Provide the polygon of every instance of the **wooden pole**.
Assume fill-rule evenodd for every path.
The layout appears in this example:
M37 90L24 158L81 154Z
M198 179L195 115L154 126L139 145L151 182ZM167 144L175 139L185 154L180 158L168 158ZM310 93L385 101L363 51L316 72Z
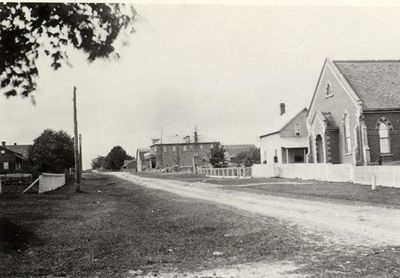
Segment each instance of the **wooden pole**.
M82 176L83 167L82 162L83 164L82 157L82 136L83 135L79 134L79 173L80 177L79 175L79 180L81 180Z
M73 101L74 121L74 164L75 170L74 172L75 176L75 180L76 192L80 192L80 176L79 171L80 173L79 160L78 140L78 123L77 116L76 97L76 88L74 85L73 92Z
M163 129L161 129L160 145L160 155L161 169L164 169L163 152L164 147L163 144Z

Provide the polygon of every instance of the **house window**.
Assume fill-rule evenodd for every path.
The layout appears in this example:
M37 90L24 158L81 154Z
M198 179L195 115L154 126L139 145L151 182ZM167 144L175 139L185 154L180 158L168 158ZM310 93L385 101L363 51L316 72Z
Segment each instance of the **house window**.
M295 135L296 136L301 136L301 125L296 123L294 127Z
M176 146L173 146L172 149L173 152L176 152Z
M154 147L153 150L155 152L157 152L157 147Z
M347 154L351 153L351 137L350 118L349 114L345 113L344 120L344 137L345 153Z
M332 86L330 82L329 81L326 85L325 90L325 96L328 97L333 96Z
M203 149L203 145L201 143L199 146L200 149Z
M379 135L380 149L380 153L385 154L391 153L390 152L390 145L389 130L388 126L383 122L379 125Z
M187 146L185 144L183 147L183 151L186 152L187 150Z
M163 146L163 152L166 152L167 151L167 147L165 146Z
M9 170L9 162L3 162L3 169L5 170Z
M5 154L5 150L1 150L1 153L2 155Z
M213 145L212 143L210 146L210 147L212 150L214 146Z

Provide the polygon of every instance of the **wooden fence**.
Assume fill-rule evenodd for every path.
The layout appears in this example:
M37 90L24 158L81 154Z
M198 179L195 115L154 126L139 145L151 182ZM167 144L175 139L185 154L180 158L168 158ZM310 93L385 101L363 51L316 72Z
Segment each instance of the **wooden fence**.
M400 166L356 166L349 164L335 164L321 163L315 164L309 163L311 164L261 164L253 165L252 170L252 177L271 177L290 178L307 179L336 182L351 182L370 185L374 184L379 186L396 187L400 187Z
M39 178L39 193L41 193L54 190L64 185L65 183L65 174L56 174L46 173L42 173Z
M230 167L228 168L199 168L197 169L199 174L204 174L208 177L227 178L251 178L252 176L252 168L250 167Z

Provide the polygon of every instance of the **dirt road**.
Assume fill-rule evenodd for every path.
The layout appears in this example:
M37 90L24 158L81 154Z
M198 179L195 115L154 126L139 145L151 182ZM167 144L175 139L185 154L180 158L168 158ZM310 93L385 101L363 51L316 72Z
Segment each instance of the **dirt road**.
M336 244L348 244L373 246L400 245L400 210L373 206L347 205L330 202L314 201L255 194L251 193L223 190L220 186L200 182L188 183L180 181L138 177L129 173L117 172L109 174L148 188L167 191L185 197L200 199L230 206L239 209L284 220L297 225L306 232L320 234L329 242Z

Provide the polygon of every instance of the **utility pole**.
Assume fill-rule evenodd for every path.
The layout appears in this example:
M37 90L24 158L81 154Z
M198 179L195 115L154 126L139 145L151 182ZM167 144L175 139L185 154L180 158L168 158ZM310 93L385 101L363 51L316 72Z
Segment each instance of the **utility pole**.
M194 174L197 174L197 166L198 168L197 161L198 161L197 157L199 156L198 149L198 136L197 125L195 126L194 137L194 145L193 162Z
M163 129L161 129L160 147L160 155L161 169L164 169L163 156L163 147L164 149L163 142Z
M75 170L74 168L76 192L80 192L80 170L79 161L78 136L78 122L77 117L76 96L76 88L74 85L73 92L73 98L74 128L74 164Z
M82 176L83 167L82 162L83 162L82 157L82 136L83 135L79 134L79 180L81 180Z

